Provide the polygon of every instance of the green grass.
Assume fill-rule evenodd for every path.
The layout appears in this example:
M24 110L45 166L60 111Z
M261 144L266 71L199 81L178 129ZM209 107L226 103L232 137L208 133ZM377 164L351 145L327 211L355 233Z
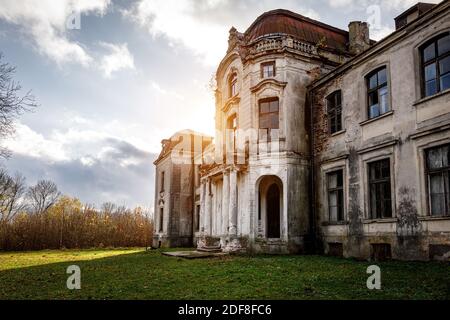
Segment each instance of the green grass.
M319 256L230 256L219 258L188 260L163 256L159 250L147 252L141 249L106 250L78 250L0 253L0 299L450 299L450 267L448 263L394 262L379 263L382 273L382 290L367 290L366 285L367 276L366 270L370 263ZM73 264L80 265L82 290L67 290L66 285L67 276L66 268Z

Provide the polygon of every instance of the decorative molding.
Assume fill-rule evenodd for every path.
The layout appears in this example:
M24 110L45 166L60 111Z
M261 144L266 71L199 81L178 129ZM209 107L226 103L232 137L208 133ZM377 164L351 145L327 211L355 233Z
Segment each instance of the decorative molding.
M236 96L232 97L229 99L227 101L224 105L221 110L224 112L226 112L230 109L232 105L236 105L239 104L240 100L240 97L238 95L234 95Z
M263 87L270 84L280 88L285 88L287 84L287 82L282 82L275 79L264 79L256 85L250 88L250 90L253 94L254 93L258 91Z

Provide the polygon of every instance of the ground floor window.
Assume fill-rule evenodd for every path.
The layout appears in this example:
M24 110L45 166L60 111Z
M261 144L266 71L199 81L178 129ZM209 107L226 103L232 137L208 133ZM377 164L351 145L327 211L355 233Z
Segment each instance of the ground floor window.
M328 205L329 221L333 222L344 221L344 205L343 182L343 170L338 170L327 174L328 192Z
M426 166L428 182L428 190L430 214L434 216L443 216L450 215L450 191L449 193L450 185L450 144L426 150Z
M369 205L370 211L370 218L374 219L385 218L392 218L391 188L390 167L390 160L388 159L377 161L369 164L369 195L370 201Z

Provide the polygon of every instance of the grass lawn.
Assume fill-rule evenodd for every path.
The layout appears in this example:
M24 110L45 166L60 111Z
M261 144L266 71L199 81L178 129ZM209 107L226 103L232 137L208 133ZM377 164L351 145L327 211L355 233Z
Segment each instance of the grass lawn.
M449 263L393 262L378 263L382 273L382 290L368 290L366 286L367 277L366 270L370 263L319 256L256 256L252 257L234 256L207 259L189 260L163 256L159 250L147 252L142 249L105 250L77 250L0 253L0 299L387 299L450 299L450 267ZM66 268L73 263L81 267L81 290L67 290L66 285L67 276Z

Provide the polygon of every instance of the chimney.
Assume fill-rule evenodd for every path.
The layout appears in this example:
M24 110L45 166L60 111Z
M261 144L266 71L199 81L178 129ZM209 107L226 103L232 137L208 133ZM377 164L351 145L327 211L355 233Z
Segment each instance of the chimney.
M366 50L370 47L369 28L367 22L354 21L349 23L349 49L350 53L354 54L358 54Z
M417 19L430 10L436 6L436 4L426 3L421 3L419 2L395 18L396 31L411 22Z

